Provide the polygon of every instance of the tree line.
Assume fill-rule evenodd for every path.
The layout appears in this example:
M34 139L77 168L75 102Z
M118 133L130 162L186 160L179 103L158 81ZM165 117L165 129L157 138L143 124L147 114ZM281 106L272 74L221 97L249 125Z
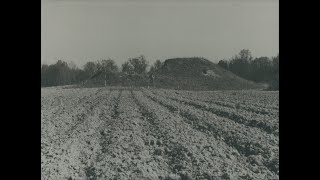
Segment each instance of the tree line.
M269 84L269 89L274 90L279 90L279 53L277 56L269 58L270 57L259 57L253 58L250 51L247 49L243 49L236 55L229 60L221 60L217 63L220 66L227 70L228 70L241 77L258 83L265 83Z
M79 84L96 86L107 85L151 85L153 82L153 78L152 74L159 69L160 69L163 64L160 60L156 60L148 69L149 63L143 55L129 59L118 67L114 60L110 59L86 62L82 68L78 68L74 63L68 63L62 60L58 60L55 64L48 65L46 64L42 64L41 69L41 87L56 86L62 85ZM219 60L218 65L225 69L230 71L239 76L245 79L260 83L268 83L271 90L279 90L279 54L274 57L261 57L253 58L250 51L246 49L243 49L236 55L229 60Z
M85 64L83 68L79 68L73 63L68 63L62 60L58 60L55 64L50 65L42 64L41 69L41 87L55 86L64 85L76 84L83 83L81 84L90 83L96 85L101 85L102 83L106 86L107 85L126 85L130 81L143 82L144 85L147 85L150 80L150 75L155 71L161 67L162 63L160 60L156 60L154 64L148 69L149 63L143 55L138 57L132 58L122 64L120 69L117 65L114 60L110 59L106 59L95 61L90 61Z

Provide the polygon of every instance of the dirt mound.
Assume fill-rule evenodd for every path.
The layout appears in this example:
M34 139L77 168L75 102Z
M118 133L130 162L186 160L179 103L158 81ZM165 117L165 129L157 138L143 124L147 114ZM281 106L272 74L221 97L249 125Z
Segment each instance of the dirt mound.
M220 67L216 64L206 59L205 58L179 58L169 59L165 61L163 66L155 73L154 85L158 87L169 88L181 89L200 90L222 90L253 89L257 89L262 88L261 85L255 83L241 78L234 74Z

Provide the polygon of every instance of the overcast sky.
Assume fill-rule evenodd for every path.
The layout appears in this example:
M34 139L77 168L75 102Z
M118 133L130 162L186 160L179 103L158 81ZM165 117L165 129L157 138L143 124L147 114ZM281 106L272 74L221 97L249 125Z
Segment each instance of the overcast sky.
M189 0L148 0L71 0L42 0L41 13L41 63L54 63L58 58L69 62L73 61L81 67L86 61L110 58L114 59L119 65L130 58L143 54L151 63L158 59L163 60L176 57L189 57L200 56L216 62L221 59L227 59L238 53L242 49L250 49L254 57L261 56L275 56L279 51L279 0L218 0L214 1L204 0L193 1Z

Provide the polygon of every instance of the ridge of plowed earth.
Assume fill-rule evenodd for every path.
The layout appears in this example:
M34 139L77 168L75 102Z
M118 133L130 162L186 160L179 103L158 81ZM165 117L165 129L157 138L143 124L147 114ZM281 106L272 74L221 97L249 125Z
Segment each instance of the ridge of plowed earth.
M154 129L151 124L144 120L140 113L138 108L133 99L130 92L128 90L124 90L116 105L114 107L111 117L106 122L105 129L100 131L101 137L101 153L98 154L96 158L96 164L91 166L92 174L96 177L91 179L158 179L160 175L165 174L168 168L166 163L157 160L154 155L158 152L159 145L161 147L161 142L154 137L151 130Z
M169 109L156 101L150 101L150 97L145 96L142 91L134 91L133 93L140 110L147 118L156 128L156 132L161 139L164 147L164 155L169 160L168 164L172 172L171 176L182 179L266 179L278 179L278 175L270 170L262 164L262 157L259 155L255 155L245 156L239 153L237 148L223 139L222 136L217 133L205 131L198 127L204 127L201 122L199 126L190 123L190 119L186 119L184 116Z
M168 108L171 112L175 112L180 115L196 129L217 137L223 139L228 145L233 147L239 151L242 154L250 159L256 159L253 161L259 162L259 164L267 168L275 174L278 174L279 168L278 169L279 159L278 137L271 134L266 133L257 128L245 126L245 125L237 123L229 119L217 116L210 112L204 110L196 109L194 107L187 105L168 99L163 98L155 95L150 92L143 91L144 94L151 100L159 104Z
M211 104L204 102L192 100L182 97L178 95L174 95L167 93L153 90L149 92L151 92L156 96L160 96L164 98L168 98L172 100L176 101L180 103L189 105L199 109L209 111L221 117L227 118L241 124L243 124L247 126L259 128L265 132L273 134L277 136L279 135L279 119L275 117L271 117L258 114L250 112L248 112L238 109L220 106L221 105ZM144 89L144 91L149 91L145 89Z
M279 110L277 106L271 108L266 105L267 102L254 103L250 100L248 104L247 96L241 97L241 92L239 92L234 95L231 94L232 96L236 96L238 98L230 98L230 94L230 93L223 92L205 93L207 94L202 93L198 93L196 94L193 92L184 92L164 90L156 90L164 93L170 95L178 95L184 98L192 100L205 102L227 107L231 108L235 108L236 104L240 105L238 108L242 110L248 111L253 113L266 115L274 117L278 117L279 115ZM268 98L264 97L254 96L255 98L255 102L259 99L260 99L264 100L274 96L279 97L274 95L274 94L278 94L274 92L272 95L268 96Z
M86 108L92 106L90 100L90 99L99 97L99 93L102 93L103 91L97 89L93 89L89 91L85 89L79 92L79 91L74 92L72 89L68 90L61 89L63 96L59 96L59 105L52 104L53 108L49 109L45 109L41 110L41 137L49 137L54 131L55 135L51 137L59 138L60 136L58 135L68 130L70 126L72 127L74 123L76 124L80 122L81 116L85 116ZM68 93L68 91L72 92L72 94ZM66 95L69 97L64 97Z
M266 110L274 110L279 111L279 92L267 91L208 91L203 92L181 91L171 91L169 92L174 92L179 94L192 96L203 97L207 100L210 101L220 100L224 102L236 103L240 101L244 106L245 107L257 108L262 108Z
M77 96L78 94L74 92L78 90L71 89L73 90L64 90L48 89L50 90L41 89L41 110L45 111L49 109L53 109L59 107L59 104L60 106L62 102L61 102L63 97L66 98L75 98L76 94ZM81 93L84 93L86 91L81 91Z
M105 179L104 174L110 174L110 168L112 168L111 163L104 163L107 153L108 146L112 144L111 137L112 139L112 134L107 133L110 129L113 123L116 122L112 119L118 117L118 109L119 101L122 95L122 91L114 90L110 90L113 92L110 97L110 98L105 101L105 103L101 104L99 111L98 115L95 120L99 122L93 130L94 132L90 138L86 137L85 141L88 148L91 148L91 153L87 153L90 151L83 152L81 158L84 164L86 164L84 170L85 174L85 179L92 180L101 179ZM95 147L95 151L94 152L93 147ZM79 178L74 178L77 179Z
M41 131L41 179L68 179L70 176L81 177L83 173L83 164L80 158L82 150L84 150L82 139L91 134L95 133L94 127L96 118L97 111L95 109L104 101L98 101L98 99L104 99L103 97L109 94L109 91L105 92L104 90L91 90L92 95L82 98L86 100L79 103L75 100L69 103L69 106L64 106L60 114L56 114L57 117L50 117L55 120L49 121L53 124L42 124ZM84 178L75 178L78 179L86 179Z

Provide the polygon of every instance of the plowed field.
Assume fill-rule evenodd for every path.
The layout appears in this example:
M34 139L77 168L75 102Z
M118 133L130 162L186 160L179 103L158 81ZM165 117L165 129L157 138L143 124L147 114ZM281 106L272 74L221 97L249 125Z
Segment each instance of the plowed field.
M80 179L203 179L279 179L279 92L249 91L180 91L156 89L135 89L115 87L105 88L55 88L41 88L41 179Z

